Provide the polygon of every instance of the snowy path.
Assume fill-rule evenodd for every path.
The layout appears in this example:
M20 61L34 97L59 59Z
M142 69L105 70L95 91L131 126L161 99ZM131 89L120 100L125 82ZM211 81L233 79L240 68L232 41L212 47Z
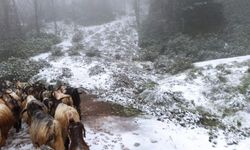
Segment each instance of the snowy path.
M244 56L229 58L219 59L207 61L194 63L195 66L200 67L205 67L203 66L211 65L215 67L216 66L222 64L228 64L236 62L238 62L238 63L250 60L250 55L246 55L248 56Z

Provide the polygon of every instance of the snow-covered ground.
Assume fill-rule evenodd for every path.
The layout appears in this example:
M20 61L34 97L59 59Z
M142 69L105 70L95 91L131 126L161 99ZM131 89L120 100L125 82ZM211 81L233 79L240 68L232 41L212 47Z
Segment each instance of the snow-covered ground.
M242 78L249 73L247 72L250 61L250 56L245 56L232 58L228 58L195 63L193 68L176 75L168 75L156 74L153 70L153 63L134 61L138 54L138 36L135 27L135 19L132 17L125 17L119 20L99 26L85 27L78 26L77 29L72 25L60 24L61 35L64 40L56 46L61 47L65 55L56 57L48 53L42 54L30 59L38 60L42 59L47 61L52 65L43 69L34 79L41 79L54 84L59 79L75 87L82 87L97 95L100 100L112 101L127 106L131 105L145 112L146 116L140 116L132 118L102 117L90 122L86 122L87 130L87 141L91 149L96 150L147 150L151 149L162 150L194 150L202 149L206 150L215 149L221 150L228 149L246 150L249 149L248 143L250 142L250 107L247 97L239 92L239 87L242 83ZM75 44L71 40L73 36L76 32L81 32L83 39L78 43L83 45L78 55L69 55L72 48ZM23 150L31 149L31 143L26 141L27 144L19 148ZM93 56L87 55L90 51L98 53ZM12 140L13 136L9 141L12 145L19 140ZM23 131L20 136L27 136L24 132L28 131ZM2 149L11 149L9 147Z

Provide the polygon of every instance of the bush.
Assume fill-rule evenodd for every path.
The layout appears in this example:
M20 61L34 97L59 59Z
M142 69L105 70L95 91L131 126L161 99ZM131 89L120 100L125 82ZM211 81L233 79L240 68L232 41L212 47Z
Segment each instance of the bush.
M54 56L59 57L64 55L64 53L62 51L61 47L54 46L51 51L51 55Z
M98 65L95 66L90 68L89 71L89 76L93 76L97 75L101 73L105 73L106 72L104 68Z
M225 41L222 39L216 34L202 35L198 35L193 37L183 34L180 33L173 36L172 36L168 39L163 41L153 42L151 46L147 46L146 48L142 49L141 56L142 56L142 60L149 60L153 61L158 56L163 54L168 56L171 57L179 56L180 57L185 57L189 59L193 62L201 61L206 60L215 59L223 57L235 56L239 54L240 53L244 54L246 53L242 48L242 50L238 48L233 47L238 50L237 51L233 50L232 51L231 44L229 48L225 47ZM149 51L144 51L147 50Z
M171 55L175 56L176 55L182 57L186 57L193 58L193 54L194 56L197 51L198 51L196 46L194 44L191 38L191 37L188 36L183 34L179 34L173 37L169 40L168 41L164 49L164 53L163 54Z
M0 65L0 80L16 80L27 81L33 77L35 75L39 73L39 70L46 66L50 66L49 65L47 62L43 61L36 62L36 61L29 60L17 58L12 57L5 61L1 62Z
M134 81L129 78L126 74L113 74L114 81L113 86L115 88L121 88L123 87L128 88L134 88L135 86L135 85Z
M29 57L34 56L41 53L50 51L51 50L51 46L56 44L60 42L60 39L56 36L52 34L42 34L38 37L37 37L33 35L28 35L27 39L23 40L24 39L15 40L1 41L0 44L0 60L3 61L8 60L8 58L12 57L21 58L25 58Z
M250 74L249 73L245 76L244 76L241 82L241 85L238 87L241 94L248 94L246 93L250 92L250 88L249 90L250 86Z
M184 71L188 69L193 68L193 66L192 61L188 58L176 56L177 57L169 58L168 56L164 56L165 55L158 57L159 58L155 61L154 65L158 73L165 74L165 73L176 74Z
M140 37L139 43L142 48L155 47L161 47L160 50L166 55L173 55L184 56L186 55L194 61L200 61L221 58L248 55L250 52L250 44L249 46L250 38L250 24L249 26L250 18L250 10L248 9L250 2L245 0L232 1L224 0L188 0L184 1L179 0L171 2L172 4L176 3L175 9L167 9L163 14L159 8L166 4L166 8L171 5L162 1L156 2L151 4L148 16L142 23L141 28L139 33Z
M84 49L84 48L83 44L79 43L73 43L73 46L68 50L73 51L79 51Z
M152 46L141 50L140 53L139 59L143 61L152 61L152 62L158 57L160 52L159 47L154 47Z
M92 48L89 50L87 50L85 54L87 55L85 56L92 57L100 57L101 55L100 51L96 49Z
M78 52L80 51L68 51L68 55L71 56L77 56L82 55Z
M83 40L83 35L81 31L79 31L75 33L72 38L72 42L77 43Z
M72 77L73 75L70 69L68 68L62 68L62 73L59 77L59 79L68 78Z
M79 43L73 43L73 46L68 50L68 54L71 56L75 56L80 55L80 51L84 49L84 48L83 44Z

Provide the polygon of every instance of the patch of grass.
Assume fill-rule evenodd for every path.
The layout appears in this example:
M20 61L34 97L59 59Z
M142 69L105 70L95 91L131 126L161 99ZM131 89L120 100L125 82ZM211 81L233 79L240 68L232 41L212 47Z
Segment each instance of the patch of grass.
M223 111L222 117L230 116L235 115L235 113L243 109L231 108L225 108Z
M149 47L146 49L142 49L140 52L139 60L140 59L142 61L152 61L152 62L159 56L159 52L158 47Z
M225 69L229 67L225 64L219 64L221 65L217 65L215 68L223 73L227 75L227 74L231 74L231 71L227 69Z
M81 55L79 51L68 51L68 55L71 56L77 56Z
M202 72L202 68L198 68L194 67L195 68L190 69L189 73L188 71L187 79L195 79L199 76L204 76L204 74Z
M101 54L99 50L98 50L95 49L91 50L86 51L85 55L86 53L86 56L91 57L100 57L101 55Z
M218 119L213 117L206 116L202 116L199 121L199 123L205 126L210 127L216 127L220 126L220 123Z
M176 74L180 73L188 69L190 69L194 67L192 62L189 58L179 57L178 56L176 57L171 58L167 56L163 56L163 55L159 57L155 60L154 67L156 68L157 72L162 74L169 73L173 75Z
M150 80L148 81L142 85L137 89L139 93L140 93L147 89L150 90L154 89L154 88L159 84L151 80Z
M51 55L55 57L59 57L64 55L64 53L63 53L61 48L59 47L53 47L51 51Z
M73 43L73 46L68 50L68 54L71 56L75 56L80 55L80 50L81 52L84 48L83 44L79 43Z
M245 76L244 76L241 82L241 83L238 87L239 90L241 94L246 94L249 89L250 83L250 73L249 73Z
M203 107L196 107L196 109L199 113L200 117L201 116L198 122L198 124L200 124L206 127L215 128L219 127L219 128L223 126L223 125L216 116L213 115L206 111L205 111Z
M139 110L132 107L133 106L126 107L118 104L112 103L110 102L113 112L113 115L125 117L131 117L140 115L140 114L143 112Z
M220 80L222 83L226 83L227 82L227 78L222 75L218 75L219 82Z
M150 81L148 82L143 86L147 89L152 89L154 88L159 84L153 81Z

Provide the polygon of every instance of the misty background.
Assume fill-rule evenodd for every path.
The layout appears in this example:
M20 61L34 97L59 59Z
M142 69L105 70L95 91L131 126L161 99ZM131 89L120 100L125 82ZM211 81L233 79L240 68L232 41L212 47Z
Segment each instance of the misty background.
M33 82L40 81L47 84L65 83L73 87L86 89L88 93L95 95L101 101L106 101L121 105L126 108L125 114L138 120L139 126L133 118L126 118L125 125L139 127L135 129L138 134L130 130L125 133L113 129L124 126L124 118L109 118L108 123L102 120L106 126L97 132L91 124L87 127L88 135L86 140L94 149L133 149L137 148L142 150L156 148L160 149L167 145L169 149L212 149L249 149L250 135L250 68L250 0L245 0L0 0L0 80L17 80ZM9 143L24 143L24 150L33 148L25 131L19 136L13 134L9 139ZM16 144L8 144L5 149L17 149ZM141 117L138 111L149 116L150 120ZM120 123L113 125L114 121ZM19 137L27 137L23 139Z
M104 24L125 16L136 16L137 28L139 36L139 45L141 48L139 59L143 61L157 61L166 60L166 63L172 61L179 60L181 68L176 70L182 70L190 67L192 62L249 54L249 23L250 19L249 10L250 2L246 0L187 0L183 1L179 0L2 0L0 3L0 53L1 61L4 61L11 57L26 58L49 50L52 45L60 41L59 36L63 31L58 30L57 23L62 22L75 25L75 30L77 30L77 25L87 26ZM54 34L48 34L42 30L46 23L54 23ZM171 68L164 68L171 73ZM161 65L156 66L161 68Z

